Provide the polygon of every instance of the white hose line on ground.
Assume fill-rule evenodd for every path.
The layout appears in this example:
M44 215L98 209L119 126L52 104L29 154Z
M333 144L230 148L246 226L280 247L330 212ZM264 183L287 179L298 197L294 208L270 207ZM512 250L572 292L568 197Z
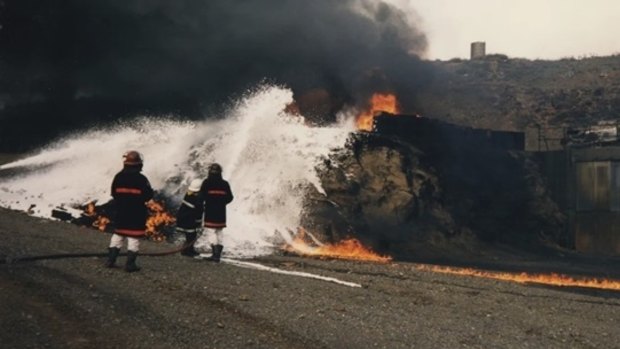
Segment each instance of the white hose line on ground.
M324 243L323 243L316 238L313 234L308 231L306 232L308 235L313 241L313 242L319 246L324 246Z
M221 261L229 264L245 268L254 269L276 273L281 274L304 277L309 278L336 283L342 285L352 287L356 287L360 288L363 286L360 284L340 280L335 278L322 276L305 272L289 271L271 267L268 267L257 263L245 262L237 260L225 258L222 258Z

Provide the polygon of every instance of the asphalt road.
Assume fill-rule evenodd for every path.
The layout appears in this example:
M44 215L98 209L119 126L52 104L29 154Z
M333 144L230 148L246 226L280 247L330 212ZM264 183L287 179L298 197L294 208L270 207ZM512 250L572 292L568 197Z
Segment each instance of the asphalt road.
M327 281L245 268L227 263L218 264L186 258L177 254L165 257L139 257L138 262L143 268L140 272L129 274L120 269L103 269L101 258L61 259L0 265L0 341L2 348L84 348L107 347L146 348L620 348L620 292L578 288L560 288L422 271L412 262L397 262L385 264L313 259L290 256L266 256L251 262L285 271L309 273L361 285L353 287ZM0 209L0 255L5 257L57 253L105 252L109 235L63 223L30 217L22 213ZM567 262L527 263L527 269L569 270ZM587 266L591 274L607 275L617 265L601 263ZM143 243L143 251L160 251L170 249L170 244ZM502 261L517 270L524 260ZM586 268L570 262L576 271Z

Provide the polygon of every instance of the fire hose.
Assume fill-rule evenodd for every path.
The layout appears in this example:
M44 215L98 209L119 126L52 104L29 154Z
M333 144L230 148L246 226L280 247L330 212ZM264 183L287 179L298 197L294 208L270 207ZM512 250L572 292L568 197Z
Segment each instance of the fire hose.
M303 272L289 271L264 266L260 264L240 261L231 259L222 259L223 262L239 267L262 270L276 273L311 278L331 282L350 287L364 287L360 284L339 280L331 277L327 277ZM24 262L29 262L41 260L48 260L73 258L108 257L108 253L60 253L58 254L41 255L31 256L21 256L13 257L0 255L0 264L14 264ZM142 252L139 256L157 257L175 254L183 250L184 248L192 246L197 241L195 240L188 244L185 243L179 247L171 250L156 252ZM119 256L127 256L127 253L120 253Z
M102 257L107 257L109 253L73 253L51 254L47 255L25 256L19 256L15 257L7 256L0 256L0 264L13 264L23 262L30 262L40 260L66 259L71 258L79 258ZM175 254L188 247L194 244L194 241L190 244L185 244L172 250L156 252L145 252L139 253L140 256L157 257ZM128 253L120 253L119 256L126 256Z

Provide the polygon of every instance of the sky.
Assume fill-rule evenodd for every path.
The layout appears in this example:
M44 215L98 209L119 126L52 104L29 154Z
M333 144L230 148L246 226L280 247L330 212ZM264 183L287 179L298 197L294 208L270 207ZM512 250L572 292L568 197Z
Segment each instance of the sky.
M514 57L533 59L559 59L569 57L579 58L593 56L602 56L620 53L620 0L386 0L412 13L411 18L427 36L429 44L426 58L446 60L453 58L468 58L470 53L470 43L476 41L486 42L486 53L499 53Z

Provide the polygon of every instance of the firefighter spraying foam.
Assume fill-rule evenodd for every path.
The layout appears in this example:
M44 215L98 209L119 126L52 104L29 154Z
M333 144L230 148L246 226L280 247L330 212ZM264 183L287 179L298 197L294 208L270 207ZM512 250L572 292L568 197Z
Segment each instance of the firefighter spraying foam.
M200 190L201 196L204 201L204 207L205 211L204 218L204 226L207 233L212 232L211 240L212 256L207 259L219 263L223 249L222 240L222 232L226 225L226 207L233 199L233 195L229 183L222 178L222 166L216 163L209 165L208 176L203 182Z
M145 236L148 213L146 203L153 198L153 191L147 178L141 172L143 165L143 157L138 151L127 151L123 156L123 169L115 175L112 184L112 195L114 199L117 211L115 220L116 226L110 242L108 258L105 266L110 268L114 266L125 239L127 239L127 257L125 269L128 272L134 272L141 269L136 265L136 260L139 250L139 240Z
M185 247L181 252L182 256L195 257L200 254L195 250L194 245L198 235L202 232L202 218L204 210L204 203L200 191L202 184L202 180L198 179L194 179L190 184L179 208L176 218L176 223L177 225L175 231L178 233L183 233L185 236Z

